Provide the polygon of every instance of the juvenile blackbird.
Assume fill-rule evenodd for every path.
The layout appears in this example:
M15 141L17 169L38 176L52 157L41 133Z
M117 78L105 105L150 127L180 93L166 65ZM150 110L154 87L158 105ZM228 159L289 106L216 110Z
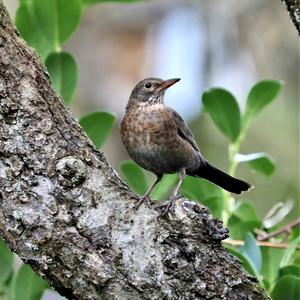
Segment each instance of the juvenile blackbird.
M151 203L150 194L154 188L159 182L164 174L179 173L179 180L174 191L166 205L166 211L170 208L176 199L178 192L186 174L197 177L203 178L217 185L230 192L238 194L251 188L251 184L233 177L210 164L201 154L199 148L194 139L193 135L179 114L174 110L164 104L164 95L166 90L181 79L177 78L165 80L155 78L146 78L138 83L133 89L126 107L126 111L121 123L121 136L123 143L132 159L139 165L145 169L154 173L157 177L144 196L140 198L137 207L144 201Z

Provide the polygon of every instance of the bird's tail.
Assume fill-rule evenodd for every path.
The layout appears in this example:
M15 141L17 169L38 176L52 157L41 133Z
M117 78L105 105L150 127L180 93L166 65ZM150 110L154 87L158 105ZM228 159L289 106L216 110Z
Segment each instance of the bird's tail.
M186 172L190 175L203 178L211 182L232 193L239 194L243 191L246 191L253 187L252 185L244 181L238 179L227 174L221 170L215 167L205 160L201 162L201 167L195 171L190 173Z

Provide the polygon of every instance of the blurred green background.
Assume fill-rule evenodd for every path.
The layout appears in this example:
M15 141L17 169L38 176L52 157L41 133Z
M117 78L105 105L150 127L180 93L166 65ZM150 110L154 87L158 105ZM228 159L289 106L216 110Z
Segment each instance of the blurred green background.
M243 108L249 88L258 80L268 78L284 80L285 85L278 99L264 110L254 122L242 148L243 153L266 151L272 156L277 166L276 173L270 178L251 172L247 167L239 166L238 175L254 184L255 189L239 198L253 201L260 216L264 216L274 203L292 199L295 205L286 221L293 219L299 214L299 47L297 33L281 1L255 0L234 1L188 0L148 0L129 4L113 3L102 3L86 9L80 27L68 42L64 48L75 56L79 66L79 84L71 109L78 118L86 113L96 110L105 110L113 112L120 120L130 93L136 82L145 77L153 76L165 78L179 77L183 80L167 92L167 103L178 111L188 121L204 155L216 165L226 170L228 166L227 151L227 142L207 115L201 113L201 95L204 89L214 86L221 86L233 92ZM118 169L120 161L129 158L119 138L119 129L117 125L103 148L105 155L114 168ZM18 1L14 0L4 0L14 17Z

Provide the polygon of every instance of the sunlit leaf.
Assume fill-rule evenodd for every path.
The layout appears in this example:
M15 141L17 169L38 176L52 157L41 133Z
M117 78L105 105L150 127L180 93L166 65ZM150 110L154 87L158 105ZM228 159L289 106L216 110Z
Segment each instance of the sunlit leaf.
M83 128L96 147L99 148L102 146L109 134L110 133L114 123L115 117L111 114L107 112L96 112L89 114L80 119L79 123Z
M13 271L13 254L6 245L2 239L0 239L0 288L8 279L11 275Z
M247 99L245 115L244 116L243 121L247 127L252 120L262 109L276 98L280 91L283 85L283 81L271 80L264 80L255 84L250 91Z
M14 296L12 300L40 300L42 295L44 291L48 286L48 285L45 280L44 280L32 271L32 270L29 266L24 264L25 265L22 265L17 275L16 280L15 287Z
M228 91L224 89L218 88L214 88L208 90L203 93L202 99L205 109L210 115L216 125L222 132L225 136L229 138L231 142L235 142L239 135L240 131L240 112L238 104L236 100L232 94Z
M120 166L120 169L126 182L134 191L140 195L144 195L146 192L148 187L146 177L144 172L143 169L138 166L135 162L131 161L123 161Z
M59 53L53 53L49 55L46 61L46 65L50 75L53 86L56 92L64 99L65 103L69 105L73 97L77 82L77 66L75 61L73 57L69 53L61 52Z
M271 296L273 300L281 300L285 299L290 300L297 300L299 299L300 291L300 278L291 275L288 275L284 276L279 279L271 293Z
M246 154L237 154L236 158L238 162L247 162L251 168L252 169L267 176L271 176L274 172L276 167L275 168L275 164L268 154L263 152L259 152L261 153L255 153L244 155Z

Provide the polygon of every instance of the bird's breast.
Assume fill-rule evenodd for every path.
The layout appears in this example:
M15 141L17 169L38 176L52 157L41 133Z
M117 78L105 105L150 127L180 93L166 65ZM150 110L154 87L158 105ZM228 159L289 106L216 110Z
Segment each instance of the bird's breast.
M171 114L163 107L154 105L150 107L141 108L127 112L124 117L121 124L121 134L123 142L129 154L133 159L137 163L144 168L157 174L174 173L178 171L183 167L188 167L193 165L198 155L190 144L179 137L176 125Z
M124 117L121 126L121 131L124 144L135 148L154 147L166 145L176 138L177 131L173 123L170 119L169 113L165 111L163 106L159 104L156 104L149 107L140 107L132 111L128 112Z

